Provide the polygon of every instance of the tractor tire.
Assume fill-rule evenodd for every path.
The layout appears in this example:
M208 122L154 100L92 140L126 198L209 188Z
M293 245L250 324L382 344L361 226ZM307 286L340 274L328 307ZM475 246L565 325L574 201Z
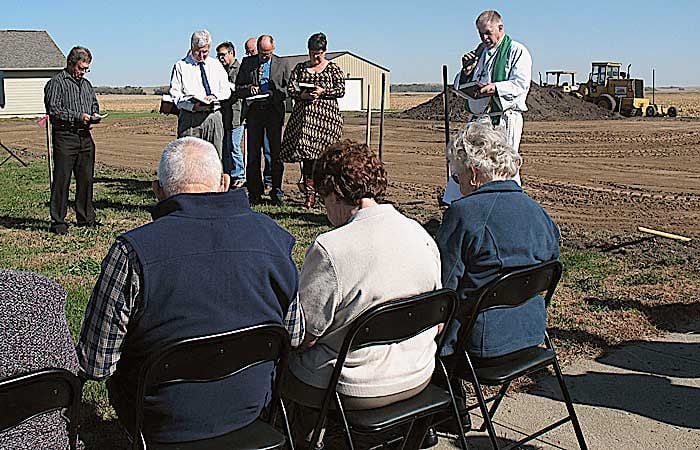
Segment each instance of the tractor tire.
M674 106L670 106L667 111L668 116L673 118L677 117L678 113L677 108Z
M648 105L645 111L646 116L649 117L655 117L657 112L656 107L653 105Z
M604 94L597 100L596 104L600 107L607 110L612 111L616 110L616 102L614 98L606 94Z

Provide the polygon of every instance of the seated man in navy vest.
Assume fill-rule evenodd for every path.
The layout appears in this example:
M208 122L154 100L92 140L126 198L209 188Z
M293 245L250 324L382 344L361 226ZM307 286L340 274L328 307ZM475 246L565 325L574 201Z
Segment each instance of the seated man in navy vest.
M267 322L284 323L292 338L292 346L298 346L303 336L303 320L297 300L298 274L291 255L295 239L267 216L251 210L244 190L229 190L229 176L223 173L221 161L213 145L198 138L185 137L168 144L163 151L154 190L160 202L152 210L153 222L119 235L102 263L102 270L89 302L77 351L82 369L90 379L106 380L110 399L122 424L133 435L135 391L140 368L145 359L163 344L183 338L223 332ZM149 442L180 442L218 436L243 427L254 421L268 402L273 374L269 365L261 365L229 378L211 383L184 383L159 389L146 398L143 435Z

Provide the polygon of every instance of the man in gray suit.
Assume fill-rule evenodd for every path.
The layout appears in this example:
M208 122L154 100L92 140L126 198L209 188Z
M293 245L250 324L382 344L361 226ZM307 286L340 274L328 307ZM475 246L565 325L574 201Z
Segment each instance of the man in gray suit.
M258 54L243 59L236 80L236 93L238 97L244 99L243 112L248 124L247 146L249 150L247 154L246 178L250 202L253 204L260 203L263 192L263 184L261 170L261 149L266 132L268 136L272 161L272 191L270 195L273 203L279 206L283 200L282 182L284 166L280 156L282 128L285 111L285 102L290 69L285 61L273 54L275 48L273 36L263 35L257 39Z

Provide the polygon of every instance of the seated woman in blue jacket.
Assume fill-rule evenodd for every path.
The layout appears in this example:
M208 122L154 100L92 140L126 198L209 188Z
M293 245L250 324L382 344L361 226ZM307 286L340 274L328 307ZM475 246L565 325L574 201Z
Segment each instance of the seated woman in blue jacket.
M508 143L505 134L487 124L473 122L468 124L451 143L448 149L448 159L457 178L463 197L452 204L445 214L437 239L441 257L443 286L456 290L461 302L474 302L484 286L506 272L559 258L560 233L557 226L542 207L527 195L512 178L517 174L523 159ZM492 310L480 314L467 344L469 354L481 358L496 357L542 343L546 326L545 306L542 297L536 296L518 307ZM458 324L448 332L444 355L453 353L458 331Z

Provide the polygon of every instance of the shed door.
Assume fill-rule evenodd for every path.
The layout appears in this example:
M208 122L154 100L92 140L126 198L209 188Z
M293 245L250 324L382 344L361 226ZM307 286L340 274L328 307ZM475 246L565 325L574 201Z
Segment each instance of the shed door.
M345 81L345 93L344 97L338 99L339 107L340 111L358 111L362 110L362 78L347 78Z

